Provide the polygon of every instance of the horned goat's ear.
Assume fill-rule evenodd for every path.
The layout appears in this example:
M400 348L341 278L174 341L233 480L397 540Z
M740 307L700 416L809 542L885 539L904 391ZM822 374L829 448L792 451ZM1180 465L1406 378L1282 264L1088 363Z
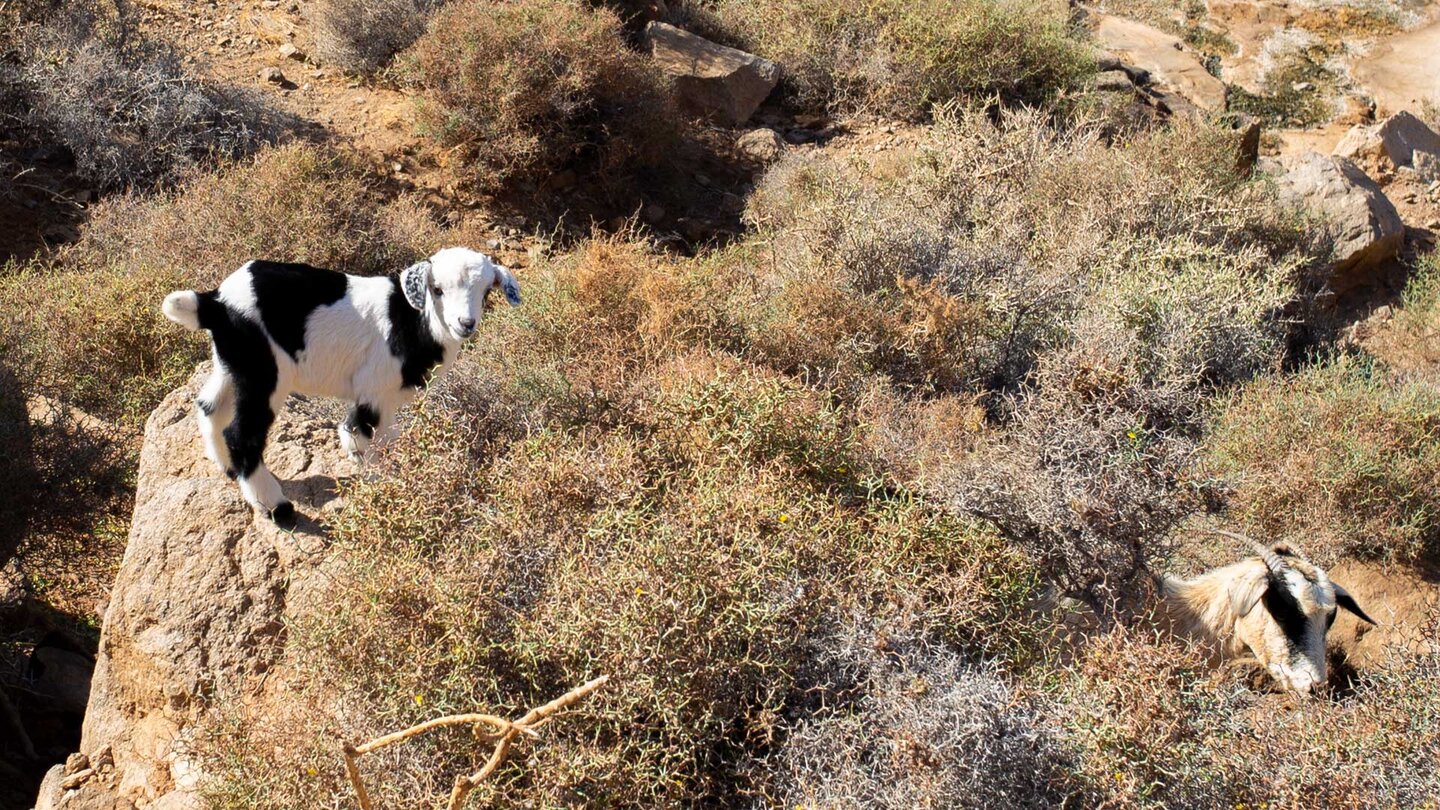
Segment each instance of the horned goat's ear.
M1232 609L1237 617L1245 617L1251 612L1270 585L1270 578L1266 570L1261 569L1238 577L1229 584L1229 595Z
M518 283L508 268L496 264L493 265L495 272L493 286L501 289L508 303L512 306L517 306L521 304L521 295Z
M1336 601L1337 606L1350 612L1362 620L1372 625L1378 626L1378 622L1374 620L1365 613L1351 595L1342 587L1338 584L1331 582L1334 588Z
M407 301L416 311L423 311L425 307L427 288L430 282L431 264L428 260L416 263L402 271L400 278L401 287Z

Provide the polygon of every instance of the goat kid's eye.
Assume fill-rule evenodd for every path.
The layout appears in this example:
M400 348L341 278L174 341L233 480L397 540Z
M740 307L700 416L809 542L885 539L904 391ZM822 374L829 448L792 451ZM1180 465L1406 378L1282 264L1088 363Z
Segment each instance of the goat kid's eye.
M443 289L437 286L431 288L432 294L437 298L443 296Z

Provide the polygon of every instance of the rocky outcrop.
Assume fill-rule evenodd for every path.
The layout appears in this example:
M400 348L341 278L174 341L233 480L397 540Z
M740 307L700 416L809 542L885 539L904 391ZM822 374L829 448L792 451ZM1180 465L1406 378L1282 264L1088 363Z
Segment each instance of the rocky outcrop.
M1095 43L1125 63L1145 71L1150 81L1161 91L1173 94L1203 111L1212 113L1225 110L1226 92L1224 84L1208 72L1199 58L1185 48L1182 40L1145 24L1101 13L1091 13ZM1172 102L1168 105L1176 112L1179 105Z
M1335 260L1330 271L1330 287L1338 294L1370 283L1374 271L1397 255L1404 241L1404 226L1395 208L1376 183L1352 162L1344 158L1310 152L1289 162L1286 171L1277 178L1281 199L1330 221L1335 229Z
M1334 149L1334 154L1377 169L1391 171L1399 167L1416 167L1420 165L1440 165L1440 136L1414 115L1402 111L1375 125L1353 127Z
M673 79L680 104L690 111L728 126L738 126L746 122L774 88L780 79L782 69L774 63L749 53L718 44L665 23L651 22L646 26L645 33L654 58L663 71Z
M334 414L311 402L292 401L273 427L267 460L302 514L297 530L287 533L251 511L235 487L203 455L193 415L193 401L206 369L167 397L146 422L131 533L106 613L80 744L86 767L56 766L46 777L36 809L194 807L201 766L188 756L187 734L210 707L235 705L259 693L283 646L286 618L305 602L308 584L325 558L325 538L316 521L338 508L337 478L355 471L335 441Z

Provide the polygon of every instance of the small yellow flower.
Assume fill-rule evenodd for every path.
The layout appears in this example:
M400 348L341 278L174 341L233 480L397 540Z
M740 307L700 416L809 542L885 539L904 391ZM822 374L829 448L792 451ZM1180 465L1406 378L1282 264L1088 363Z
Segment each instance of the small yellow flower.
M790 519L788 514L783 513L778 516L778 521L782 524L788 523Z
M637 596L645 594L645 592L642 587L636 585L635 589L635 593Z
M311 766L307 770L308 775L313 776L311 777L318 775L318 771L315 767Z
M415 702L417 706L423 705L424 702L423 695L417 693L414 697Z

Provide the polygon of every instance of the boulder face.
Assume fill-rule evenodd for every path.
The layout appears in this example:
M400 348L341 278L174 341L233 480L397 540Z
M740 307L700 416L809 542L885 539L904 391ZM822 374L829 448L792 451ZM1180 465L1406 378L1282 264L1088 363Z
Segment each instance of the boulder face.
M749 53L722 45L662 22L649 22L644 32L654 58L662 70L672 78L682 107L727 126L739 126L746 122L774 88L781 77L781 68L774 63Z
M208 708L240 705L257 693L283 647L285 622L304 601L311 575L323 563L326 540L317 522L338 508L337 479L356 470L338 446L333 410L293 399L272 428L266 459L302 515L294 532L284 532L244 503L237 488L204 457L194 416L193 400L208 371L204 366L188 384L169 394L146 422L131 533L105 616L80 744L88 769L54 767L43 783L36 810L77 806L105 808L198 806L199 764L187 758L187 732Z
M1224 111L1226 102L1226 89L1222 82L1209 73L1199 58L1185 48L1180 39L1150 26L1131 20L1100 13L1092 13L1096 44L1126 63L1137 67L1148 73L1152 81L1205 112L1214 113Z
M1440 136L1414 115L1403 111L1374 126L1357 126L1348 131L1332 153L1358 162L1383 161L1389 164L1381 168L1415 167L1417 163L1440 161Z
M1340 294L1372 281L1373 271L1396 256L1404 242L1404 226L1395 208L1376 183L1351 161L1344 158L1310 152L1294 160L1277 179L1281 200L1329 220L1335 228L1335 261L1331 269L1330 288Z

